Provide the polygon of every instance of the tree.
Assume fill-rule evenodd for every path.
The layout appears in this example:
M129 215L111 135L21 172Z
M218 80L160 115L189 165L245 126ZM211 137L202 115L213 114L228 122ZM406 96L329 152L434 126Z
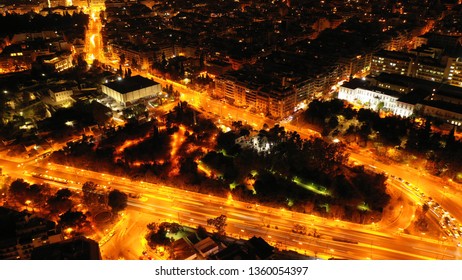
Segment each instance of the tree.
M172 239L167 237L168 232L169 233L175 233L183 229L181 227L178 223L172 223L164 222L160 224L155 223L151 223L147 225L149 232L146 237L148 241L149 247L154 248L159 245L167 245L171 243Z
M235 131L240 131L240 130L243 126L242 121L238 120L240 121L233 121L231 125Z
M207 224L215 227L219 235L225 235L225 227L227 226L226 222L227 218L227 216L222 214L218 217L209 219L207 220Z
M446 143L446 149L449 150L453 150L454 147L456 143L455 132L455 125L451 130L447 136Z
M69 199L60 199L56 196L51 196L47 201L49 210L53 213L62 213L66 211L68 211L73 208L73 202Z
M179 73L181 77L184 77L185 73L184 64L182 61L180 64L180 68L179 72L181 73Z
M200 55L200 60L199 58L200 62L200 67L201 69L204 68L205 64L205 55L203 51L202 51Z
M28 189L30 185L22 179L18 179L14 181L10 184L9 190L9 194L17 201L22 203L26 200L27 194Z
M329 128L333 129L337 127L338 127L339 123L338 118L337 116L333 116L329 119L328 124Z
M100 194L98 193L97 186L94 182L90 181L88 181L84 183L82 187L83 197L84 203L90 206L99 202L99 200Z
M217 149L219 150L223 149L227 151L227 152L231 150L231 148L235 145L235 141L237 137L237 135L231 131L225 133L223 132L219 132L219 134L217 136L216 141Z
M168 63L166 57L165 52L163 52L162 55L161 66L162 64L162 69L165 70Z
M82 212L78 211L73 211L69 210L59 216L60 221L58 222L62 225L61 226L65 228L70 227L82 228L88 225L87 217Z
M422 205L422 215L425 215L428 211L430 208L428 204L426 203Z
M110 192L108 198L108 204L111 208L113 212L118 212L125 209L127 207L128 195L116 189Z
M197 228L196 232L199 238L203 239L207 237L208 235L206 229L201 225L200 224Z
M125 61L126 59L124 54L121 54L119 58L120 58L120 65L124 65L125 63Z
M72 194L72 192L67 188L63 189L61 189L57 191L55 196L59 199L68 199Z

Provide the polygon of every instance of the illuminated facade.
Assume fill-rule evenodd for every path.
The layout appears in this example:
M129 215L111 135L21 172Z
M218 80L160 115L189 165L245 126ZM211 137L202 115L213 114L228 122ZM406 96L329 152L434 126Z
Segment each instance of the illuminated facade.
M102 92L125 106L136 101L143 98L154 96L158 95L161 91L161 85L149 79L136 75L138 76L130 77L112 82L107 83L102 85Z
M406 75L411 75L414 62L414 56L410 54L406 53L399 52L385 51L382 50L372 55L371 71L371 75L377 76L381 73L397 74Z
M408 117L414 113L414 106L411 104L399 101L399 98L403 95L396 91L370 86L367 82L357 79L353 79L352 81L344 83L339 89L338 98L349 102L353 104L359 105L372 110L377 111L381 110L390 112L401 117Z
M397 35L393 37L389 43L387 44L386 49L390 51L400 51L404 49L409 41L408 35L403 33L398 33Z
M49 0L49 6L50 8L55 7L63 6L64 7L71 6L73 5L72 0Z
M220 98L224 98L230 102L238 106L248 106L260 113L268 114L277 118L284 118L294 113L299 103L305 102L309 95L308 90L312 90L314 86L312 82L303 83L298 86L276 87L266 86L262 84L254 84L250 82L242 80L235 76L231 75L223 75L215 78L215 88L214 95Z
M73 63L72 54L70 53L66 55L54 56L53 56L48 59L43 59L44 64L49 65L55 70L53 71L60 72L66 70L73 67Z
M105 10L105 0L88 0L89 5L87 6L91 7L94 11L94 9Z
M62 90L53 89L49 89L49 92L50 96L54 102L59 103L61 103L72 100L71 96L73 95L73 91L72 90L60 89Z
M447 79L449 84L455 86L462 87L462 57L457 57L459 58L449 58L448 63L447 75Z
M124 66L130 66L139 69L143 70L147 70L153 63L157 53L153 50L148 48L140 48L136 49L133 47L129 47L112 44L109 49L116 54L119 58L124 57Z
M423 115L435 117L445 121L448 123L460 126L462 125L462 91L457 87L452 87L447 85L437 90L428 96L419 104L419 108Z
M430 61L420 61L420 58L415 72L415 77L418 78L426 80L438 82L443 82L446 67L445 65L441 65L438 63L434 63Z
M35 0L31 0L28 2L23 2L19 4L14 1L2 1L1 5L0 6L0 13L3 14L8 13L13 14L11 13L18 14L26 14L31 12L32 11L36 13L38 13L43 9L47 7L48 7L48 5L45 1Z

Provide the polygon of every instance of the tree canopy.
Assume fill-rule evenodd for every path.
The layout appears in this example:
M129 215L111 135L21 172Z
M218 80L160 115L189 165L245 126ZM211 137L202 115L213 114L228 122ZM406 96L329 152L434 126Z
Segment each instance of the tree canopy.
M109 191L108 200L108 204L111 208L113 212L118 212L123 210L127 207L128 195L116 189L115 189L110 192Z

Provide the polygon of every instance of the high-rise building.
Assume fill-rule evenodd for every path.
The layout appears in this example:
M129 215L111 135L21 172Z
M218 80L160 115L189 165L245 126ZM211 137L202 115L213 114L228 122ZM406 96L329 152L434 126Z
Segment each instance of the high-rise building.
M410 75L414 66L415 60L415 56L408 53L382 50L378 52L373 54L372 59L371 68L371 72L370 72L372 76L377 76L381 73L397 74L406 75Z
M438 61L440 60L429 58L419 57L417 63L415 70L415 77L418 78L426 80L438 82L443 82L446 66L447 65L443 65Z
M462 57L458 57L456 58L449 58L448 60L446 73L445 73L449 84L455 86L462 87Z

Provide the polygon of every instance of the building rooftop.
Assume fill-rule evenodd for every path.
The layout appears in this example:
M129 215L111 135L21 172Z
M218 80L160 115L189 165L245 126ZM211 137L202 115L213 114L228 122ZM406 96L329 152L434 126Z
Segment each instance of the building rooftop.
M342 88L343 87L351 89L362 88L369 87L370 83L366 80L358 79L356 78L351 80L347 82L345 82L342 84Z
M196 258L196 252L192 247L184 238L180 238L173 243L174 258L177 260L184 260L192 258Z
M373 55L376 57L385 57L385 58L401 60L406 61L411 61L414 57L414 55L409 53L400 52L396 51L380 50Z
M418 78L411 77L397 74L382 73L373 79L377 80L375 81L386 83L405 86L413 88L436 89L437 89L443 85L442 83L430 81Z
M462 106L458 104L455 104L447 102L440 100L423 100L422 102L418 102L426 106L440 109L452 112L459 114L462 114Z
M258 259L268 259L274 252L274 247L273 247L266 242L263 238L253 236L252 238L248 240L247 244L254 249L254 251Z
M249 256L245 247L235 243L230 245L226 248L220 251L216 254L214 255L212 259L221 260L247 260L256 259Z
M97 242L93 240L81 236L70 240L66 240L61 242L40 247L33 249L31 258L34 260L100 260L101 256L99 246Z
M401 96L398 100L400 102L414 105L420 102L425 98L431 94L431 91L420 89L416 89L407 94Z
M194 248L200 252L203 255L208 254L206 253L212 250L217 249L218 249L219 246L212 238L208 237L200 241L196 244L195 243Z
M122 94L124 94L141 89L157 85L159 84L147 78L145 78L139 75L136 75L136 76L125 78L119 81L117 81L106 83L104 85L109 88L114 90Z

